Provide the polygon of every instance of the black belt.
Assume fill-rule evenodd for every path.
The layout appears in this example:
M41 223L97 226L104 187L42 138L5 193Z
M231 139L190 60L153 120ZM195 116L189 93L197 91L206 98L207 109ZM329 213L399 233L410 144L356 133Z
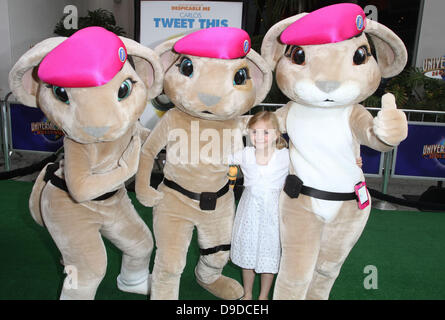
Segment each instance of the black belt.
M355 192L347 193L342 193L325 191L306 186L303 185L301 190L300 192L305 195L320 199L327 200L340 201L357 200L357 196L356 196Z
M59 167L59 163L54 163L52 164L47 166L46 172L44 177L44 181L46 182L51 181L52 184L62 190L68 193L69 193L68 187L67 186L65 180L55 175L55 171L57 171ZM94 199L91 200L95 201L100 201L105 200L110 198L117 193L118 190L114 190L116 191L109 192L102 195Z
M331 192L317 189L303 185L303 181L294 175L288 175L285 183L284 190L290 198L297 198L300 193L308 196L324 200L340 201L357 200L356 192L345 193Z
M216 253L220 251L228 251L231 249L231 245L229 244L226 244L217 246L211 248L203 249L200 248L200 254L203 255L208 255Z
M200 208L203 210L215 210L217 198L221 197L229 191L229 180L226 185L216 192L209 192L195 193L185 189L176 183L164 177L163 183L166 186L177 191L191 199L200 201Z

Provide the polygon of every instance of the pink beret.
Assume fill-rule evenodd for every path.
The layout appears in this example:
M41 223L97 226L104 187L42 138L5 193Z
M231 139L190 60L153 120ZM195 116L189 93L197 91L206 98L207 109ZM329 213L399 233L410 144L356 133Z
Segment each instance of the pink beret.
M308 14L293 23L282 32L280 39L284 44L297 45L315 45L340 42L351 38L363 32L366 26L366 15L360 6L350 3L341 3L324 7Z
M250 38L246 31L238 28L230 27L213 27L215 28L202 29L192 33L184 37L177 41L174 47L175 51L182 54L187 54L195 56L222 59L234 59L246 56L250 49L251 45Z
M63 87L95 87L103 85L109 82L122 68L127 58L127 52L124 44L118 36L111 32L101 27L90 27L79 30L47 54L40 64L38 71L38 77L43 81L50 84Z

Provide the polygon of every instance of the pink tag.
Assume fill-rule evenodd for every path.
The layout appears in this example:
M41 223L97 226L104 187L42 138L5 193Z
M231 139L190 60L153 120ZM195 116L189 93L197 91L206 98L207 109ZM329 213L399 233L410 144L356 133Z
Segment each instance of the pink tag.
M363 181L355 185L354 189L357 196L358 201L357 201L359 209L363 210L364 209L369 205L369 194L367 190L366 184L367 183Z

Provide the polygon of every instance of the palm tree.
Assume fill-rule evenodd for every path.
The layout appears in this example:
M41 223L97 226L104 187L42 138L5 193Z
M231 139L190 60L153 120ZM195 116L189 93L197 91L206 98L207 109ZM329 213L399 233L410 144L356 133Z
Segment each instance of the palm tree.
M254 3L257 10L257 19L252 38L252 48L258 52L260 52L261 44L265 34L275 23L287 17L303 12L312 11L319 1L315 0L255 0ZM264 102L281 103L287 102L288 100L281 92L277 86L275 81L273 81L272 87Z
M107 10L99 8L93 11L88 11L87 17L80 17L78 21L78 29L66 29L64 26L64 21L67 15L64 15L55 26L54 33L60 36L68 37L80 29L82 29L91 26L99 26L104 28L114 33L119 36L124 36L125 32L123 28L117 25L113 13Z

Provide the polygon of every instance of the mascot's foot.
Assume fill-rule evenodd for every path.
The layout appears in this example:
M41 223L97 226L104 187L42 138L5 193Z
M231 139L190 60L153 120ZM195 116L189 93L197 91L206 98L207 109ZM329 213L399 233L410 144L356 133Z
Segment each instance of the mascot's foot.
M151 275L148 275L147 279L140 283L134 284L130 284L126 282L124 283L121 278L120 274L117 278L117 285L119 290L126 292L139 294L146 295L150 294L151 286Z
M212 283L208 284L204 283L197 278L198 284L211 293L217 297L226 300L237 300L241 299L244 295L244 291L242 286L235 280L221 275L217 280Z

